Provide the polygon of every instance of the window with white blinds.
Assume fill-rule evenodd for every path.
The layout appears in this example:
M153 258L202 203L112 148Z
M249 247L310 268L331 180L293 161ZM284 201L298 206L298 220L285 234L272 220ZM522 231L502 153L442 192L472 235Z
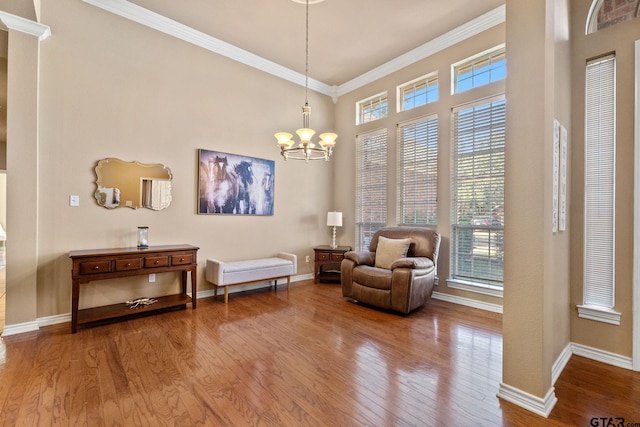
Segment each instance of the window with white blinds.
M505 143L506 113L504 96L461 106L453 110L452 179L452 228L451 247L452 279L479 285L502 287L503 274L504 189Z
M374 232L386 225L387 215L387 129L382 129L357 136L356 160L356 250L367 250Z
M399 124L397 132L398 148L398 225L430 225L435 226L437 221L437 168L438 146L438 120L436 114Z
M616 68L616 60L614 54L591 61L586 64L585 115L584 227L584 283L583 306L579 306L579 313L581 317L593 318L584 310L584 306L597 307L606 310L613 310L615 302L615 166L616 134L615 130L616 118L616 84L615 80ZM614 323L606 319L593 319Z

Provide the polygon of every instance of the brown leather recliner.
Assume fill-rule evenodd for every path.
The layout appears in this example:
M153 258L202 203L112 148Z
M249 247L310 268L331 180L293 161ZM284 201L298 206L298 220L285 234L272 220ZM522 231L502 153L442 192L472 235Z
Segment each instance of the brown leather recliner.
M351 298L362 303L403 313L408 313L425 304L433 290L440 240L439 233L426 227L384 227L375 233L370 244L369 251L346 253L341 265L341 283L343 296ZM386 260L391 263L388 268L376 267L376 255L389 259L388 245L396 245L401 242L396 239L411 239L405 258ZM381 247L384 252L376 253ZM395 240L384 240L379 237ZM380 258L378 264L383 263Z

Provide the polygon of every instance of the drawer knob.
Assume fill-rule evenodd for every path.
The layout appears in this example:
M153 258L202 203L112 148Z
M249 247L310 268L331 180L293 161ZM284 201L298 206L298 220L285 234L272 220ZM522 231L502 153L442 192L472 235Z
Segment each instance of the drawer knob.
M95 270L99 270L100 268L100 267L96 265L96 267L95 265L93 269Z
M180 258L180 262L184 262L185 259L184 258Z
M159 260L155 260L155 263L156 265L159 264Z
M130 267L131 265L131 263L127 263L126 266L126 267Z

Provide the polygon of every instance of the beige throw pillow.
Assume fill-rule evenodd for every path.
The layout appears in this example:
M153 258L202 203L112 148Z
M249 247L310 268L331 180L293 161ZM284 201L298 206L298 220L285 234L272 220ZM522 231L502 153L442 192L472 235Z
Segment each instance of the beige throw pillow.
M401 239L391 239L379 236L375 259L375 267L387 269L390 269L391 265L398 259L406 257L407 252L411 242L411 238Z

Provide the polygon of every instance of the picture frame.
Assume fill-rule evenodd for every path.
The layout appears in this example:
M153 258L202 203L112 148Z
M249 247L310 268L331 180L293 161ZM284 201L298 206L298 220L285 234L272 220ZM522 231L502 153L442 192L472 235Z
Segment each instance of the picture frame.
M241 155L203 149L198 149L198 201L197 214L251 215L273 215L274 209L275 167L275 161Z

